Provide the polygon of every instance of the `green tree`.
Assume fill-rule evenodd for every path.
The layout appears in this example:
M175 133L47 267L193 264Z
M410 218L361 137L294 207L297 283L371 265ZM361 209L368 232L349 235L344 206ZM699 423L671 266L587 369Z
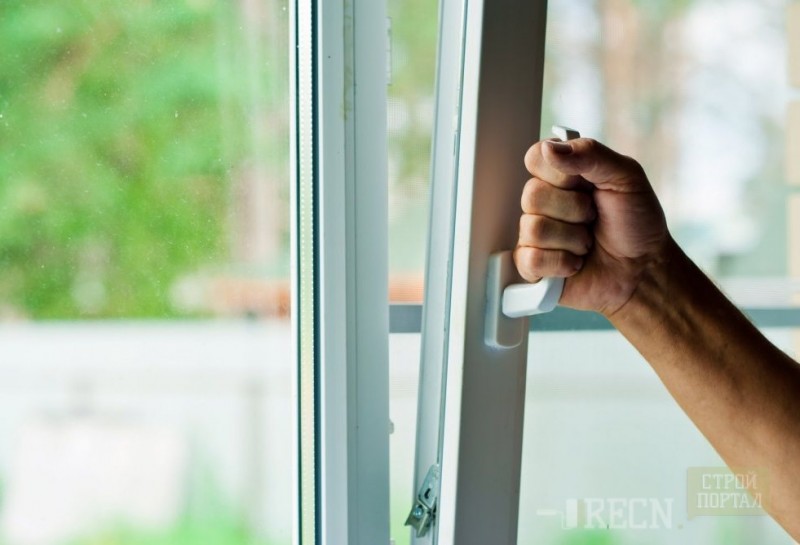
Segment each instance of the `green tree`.
M217 77L219 22L229 20L234 4L201 0L166 0L133 2L117 0L54 2L47 0L4 0L0 8L0 305L37 318L161 316L175 314L169 299L169 288L178 276L225 257L228 171L238 158L224 155L220 114L222 101L237 103L241 82ZM227 142L228 149L239 150L238 142ZM240 110L234 124L244 117Z

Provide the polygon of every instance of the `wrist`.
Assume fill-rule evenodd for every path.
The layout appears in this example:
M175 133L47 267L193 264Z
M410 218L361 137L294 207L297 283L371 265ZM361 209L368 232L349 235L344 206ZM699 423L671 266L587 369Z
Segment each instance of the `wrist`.
M620 323L631 320L638 314L654 306L666 305L675 294L675 282L680 283L680 278L687 269L688 258L670 235L668 234L658 250L653 253L646 261L638 266L636 271L632 273L632 281L633 285L630 296L622 305L605 314L606 318L616 326Z

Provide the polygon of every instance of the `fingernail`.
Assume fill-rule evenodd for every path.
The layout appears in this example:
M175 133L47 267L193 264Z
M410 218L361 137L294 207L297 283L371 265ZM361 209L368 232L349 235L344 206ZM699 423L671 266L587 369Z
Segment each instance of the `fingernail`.
M579 271L583 268L584 264L584 259L581 258L575 267L575 272Z
M565 155L572 153L573 150L571 145L565 142L547 141L547 145L551 147L552 151L558 154Z

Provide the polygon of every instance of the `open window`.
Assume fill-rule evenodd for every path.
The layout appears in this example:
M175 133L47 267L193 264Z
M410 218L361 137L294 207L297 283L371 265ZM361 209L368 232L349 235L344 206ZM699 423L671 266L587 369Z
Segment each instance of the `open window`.
M3 390L0 429L0 541L12 543L207 543L210 537L231 544L518 543L787 543L768 517L689 517L686 470L722 464L632 349L599 317L560 309L529 321L530 333L517 349L499 352L482 344L487 257L515 245L519 191L527 176L520 161L525 149L559 122L641 159L666 206L674 235L781 348L798 355L800 259L800 10L796 2L599 0L591 3L500 0L208 1L58 3L43 1L4 1L0 35L0 380ZM416 509L432 523L421 535L404 524ZM609 511L620 508L628 517L612 529ZM600 512L587 521L587 501Z
M432 184L429 250L422 341L413 505L422 520L429 515L421 498L429 492L436 504L430 529L411 539L416 543L646 543L727 542L732 535L773 543L789 543L787 536L767 517L701 516L691 503L688 478L691 468L725 466L633 349L599 316L560 309L531 320L528 347L498 353L482 345L485 284L489 254L515 245L517 198L526 178L520 159L530 143L549 134L552 123L567 124L641 160L666 206L671 231L689 253L777 345L796 357L798 242L795 150L797 63L789 43L797 23L797 6L743 2L723 4L699 1L659 6L638 2L612 1L583 5L560 3L442 3Z

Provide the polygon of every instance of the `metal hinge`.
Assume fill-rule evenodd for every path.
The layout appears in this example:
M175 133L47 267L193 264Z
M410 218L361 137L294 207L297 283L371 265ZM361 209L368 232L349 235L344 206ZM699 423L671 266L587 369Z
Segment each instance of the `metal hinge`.
M438 465L434 464L429 469L421 487L418 492L416 499L409 515L405 523L406 526L410 526L415 529L417 538L422 537L427 533L435 519L438 495L438 489L440 474L440 470Z

